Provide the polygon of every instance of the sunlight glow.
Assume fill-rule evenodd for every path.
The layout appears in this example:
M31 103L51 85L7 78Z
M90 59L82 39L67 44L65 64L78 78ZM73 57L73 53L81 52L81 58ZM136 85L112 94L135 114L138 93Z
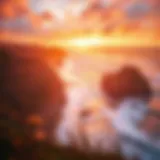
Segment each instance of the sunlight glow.
M80 47L87 47L93 46L97 45L95 46L99 45L98 46L102 44L103 43L103 39L98 37L95 37L91 38L76 38L78 39L74 38L68 41L67 42L68 45Z
M48 46L52 46L54 45L68 49L78 49L85 50L93 48L97 48L112 47L120 47L124 46L127 47L131 47L135 46L137 47L148 46L152 47L155 46L159 46L159 42L155 41L152 38L152 42L150 39L143 38L137 39L137 37L135 36L126 37L118 36L113 36L94 35L90 36L73 37L71 35L70 38L65 38L55 40L51 40L48 44Z
M36 36L32 36L25 34L21 34L6 32L2 32L0 36L0 41L3 42L9 43L26 44L32 44L43 45L47 47L55 47L53 46L61 47L68 50L72 50L76 51L81 50L88 50L96 48L115 47L159 47L160 45L160 41L156 39L153 37L146 36L142 36L139 38L137 38L137 35L133 36L124 36L118 35L120 36L111 35L109 36L101 34L90 34L92 35L84 34L78 34L64 35L66 34L60 35L58 34L53 36L51 35L50 37L38 35ZM46 24L46 25L44 28L50 27Z

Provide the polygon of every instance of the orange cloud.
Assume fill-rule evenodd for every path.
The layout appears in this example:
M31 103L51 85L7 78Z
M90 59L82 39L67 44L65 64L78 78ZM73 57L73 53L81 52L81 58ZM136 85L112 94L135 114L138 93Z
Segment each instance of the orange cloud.
M46 22L52 22L52 20L54 20L53 16L48 12L44 12L40 14L36 14L31 12L28 14L29 21L30 21L33 28L33 29L40 30L41 30Z
M30 12L28 15L29 20L31 23L32 27L37 29L38 27L39 29L42 24L42 18L39 16L35 14Z
M24 0L1 0L0 3L0 18L7 19L11 19L16 17L22 15L26 14L28 11L28 1Z
M26 14L28 11L28 1L24 0L1 0L0 3L0 18L7 19L12 19L18 16L20 16Z
M53 16L48 12L39 13L39 14L32 11L29 7L29 1L27 0L0 0L0 19L2 23L6 21L6 20L8 21L12 20L13 21L18 18L24 18L24 21L27 21L26 24L28 23L33 30L39 30L43 27L44 23L49 22L53 20ZM20 22L16 22L15 20L15 23L19 23ZM15 25L18 26L18 24ZM24 25L23 27L25 27ZM28 27L27 25L26 27ZM11 27L12 29L12 26Z
M41 15L42 19L49 21L52 21L54 19L53 15L49 12L45 11L47 12L43 12Z

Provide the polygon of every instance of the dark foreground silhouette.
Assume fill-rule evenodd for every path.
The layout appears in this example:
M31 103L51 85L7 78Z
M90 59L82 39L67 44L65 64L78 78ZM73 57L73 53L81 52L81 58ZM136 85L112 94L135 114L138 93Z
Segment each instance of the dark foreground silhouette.
M10 48L5 46L0 49L0 119L0 144L1 148L0 153L0 160L8 160L6 159L15 160L76 160L74 159L83 160L101 160L105 159L118 160L122 159L119 154L112 154L102 155L85 153L69 148L60 148L55 145L54 134L55 129L61 116L60 116L65 104L66 99L63 82L56 73L56 65L60 64L62 58L58 57L56 61L54 58L52 62L56 63L52 69L47 65L47 60L44 56L45 53L51 53L51 51L28 47L12 47ZM61 53L58 49L54 54ZM49 54L50 58L52 58L51 54Z

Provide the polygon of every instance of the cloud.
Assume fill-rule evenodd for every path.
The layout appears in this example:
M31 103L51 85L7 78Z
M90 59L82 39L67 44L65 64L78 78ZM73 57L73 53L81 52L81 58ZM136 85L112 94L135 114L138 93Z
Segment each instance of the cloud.
M32 12L31 11L28 15L28 18L33 30L36 32L43 31L45 30L50 31L51 28L52 30L55 18L50 12L46 11L47 12L44 12L36 14Z
M3 19L12 19L16 17L26 15L28 12L29 11L28 6L28 1L24 0L1 0L0 3L0 18Z
M33 13L29 13L28 16L28 18L34 30L35 29L40 28L40 27L42 24L42 18L39 16Z
M43 28L43 24L47 22L45 21L51 21L53 20L53 16L50 12L46 11L41 13L38 13L33 10L32 11L30 7L29 9L29 1L27 0L0 0L0 29L13 30L26 31L32 32L30 31L39 31Z
M0 29L4 29L8 30L9 29L16 30L40 32L47 31L52 31L56 28L64 27L65 25L66 29L68 24L73 25L73 23L69 23L64 25L65 21L67 18L73 22L72 18L76 16L76 20L78 24L83 23L84 29L88 23L90 27L91 25L91 29L97 28L100 23L104 26L109 30L113 30L118 28L124 25L136 27L138 23L134 24L137 20L147 20L146 16L150 13L155 16L160 15L160 0L102 0L100 1L96 0L96 3L92 2L95 0L80 0L75 1L67 0L0 0ZM66 16L70 16L69 18Z
M54 15L52 14L48 11L44 11L46 12L41 13L41 18L44 20L51 21L56 17L52 16Z
M137 3L127 5L124 9L128 18L138 18L138 19L145 16L146 15L152 10L152 8L148 3L144 3L144 1L140 1L136 2Z

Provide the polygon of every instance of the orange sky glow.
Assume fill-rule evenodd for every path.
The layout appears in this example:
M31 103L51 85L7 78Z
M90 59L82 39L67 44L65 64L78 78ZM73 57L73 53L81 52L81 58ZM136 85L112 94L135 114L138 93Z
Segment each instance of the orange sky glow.
M159 14L159 9L160 5L159 0L136 0L132 1L122 0L104 0L98 0L79 0L75 1L71 0L70 1L66 0L38 0L40 1L32 0L3 0L0 3L0 42L6 43L29 44L45 45L49 47L56 46L74 50L78 48L82 50L95 47L111 47L128 46L156 47L160 47L160 34L159 30L160 26Z
M152 34L146 38L146 36L140 36L137 39L138 35L127 36L121 35L106 35L98 33L90 34L72 34L65 36L65 34L60 36L57 35L55 36L30 35L4 32L0 34L0 41L3 42L8 43L23 44L40 45L48 47L56 46L68 49L74 50L78 48L82 50L88 49L94 47L101 47L99 48L108 47L160 47L160 40L152 36Z

